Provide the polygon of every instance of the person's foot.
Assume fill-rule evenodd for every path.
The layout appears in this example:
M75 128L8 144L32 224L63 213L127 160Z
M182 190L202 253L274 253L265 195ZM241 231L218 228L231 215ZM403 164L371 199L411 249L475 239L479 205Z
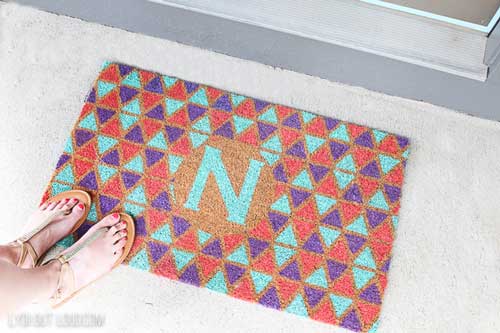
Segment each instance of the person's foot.
M127 224L120 220L120 216L117 212L105 217L100 221L94 225L74 244L62 252L61 255L69 253L76 248L81 246L89 237L93 237L95 232L102 228L108 229L101 234L94 240L87 244L76 253L68 262L73 272L74 280L74 290L78 290L112 269L114 265L121 256L127 241Z
M59 240L67 236L72 229L85 212L85 206L75 198L68 198L61 201L52 203L43 203L36 211L31 214L25 227L25 232L35 229L38 226L48 217L56 211L64 212L70 210L70 213L66 215L63 214L53 218L52 222L32 237L29 242L39 256L41 256ZM22 268L32 268L35 264L29 254L21 265ZM21 247L16 242L13 247L15 262L16 265L21 253Z

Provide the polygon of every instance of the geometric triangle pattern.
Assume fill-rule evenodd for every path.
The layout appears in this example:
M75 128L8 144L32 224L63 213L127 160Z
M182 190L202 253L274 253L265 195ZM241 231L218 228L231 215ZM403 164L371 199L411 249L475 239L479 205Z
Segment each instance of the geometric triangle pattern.
M57 244L67 247L107 213L123 210L135 217L136 239L125 263L145 271L279 310L321 321L359 332L374 332L378 326L400 206L405 165L409 154L409 140L401 136L221 90L213 87L147 71L123 64L106 62L88 95L42 200L68 189L82 189L91 194L94 204L87 220L76 232Z

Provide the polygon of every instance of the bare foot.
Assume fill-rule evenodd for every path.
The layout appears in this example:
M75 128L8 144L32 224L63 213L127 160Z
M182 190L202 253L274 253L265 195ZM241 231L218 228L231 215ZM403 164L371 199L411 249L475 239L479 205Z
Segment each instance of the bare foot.
M39 232L32 237L29 242L40 257L58 241L68 235L76 223L82 217L86 207L75 198L70 199L68 198L61 201L52 203L44 203L29 217L23 233L34 229L39 225L47 218L56 211L61 212L71 210L68 215L61 215L53 218L52 222ZM21 266L23 268L32 268L36 264L32 261L31 256L27 256ZM16 264L21 254L21 247L17 244L13 247L15 252Z

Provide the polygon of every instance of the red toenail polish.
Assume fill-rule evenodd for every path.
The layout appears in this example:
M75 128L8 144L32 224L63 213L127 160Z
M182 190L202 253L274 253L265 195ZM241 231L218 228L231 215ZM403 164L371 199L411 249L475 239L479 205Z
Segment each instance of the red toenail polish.
M116 219L119 218L119 214L118 213L114 213L113 215L112 213L112 217Z
M78 208L83 209L85 208L83 204L78 204Z
M64 199L65 204L66 203L70 201L69 200L71 199L68 198Z

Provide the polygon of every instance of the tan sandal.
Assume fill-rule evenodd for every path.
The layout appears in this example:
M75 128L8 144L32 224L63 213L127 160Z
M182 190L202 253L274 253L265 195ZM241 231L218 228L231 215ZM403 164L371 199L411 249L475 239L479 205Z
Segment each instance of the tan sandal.
M55 211L44 219L39 226L15 240L11 245L20 246L21 253L20 254L19 259L16 265L20 267L23 265L27 257L30 256L33 263L33 267L39 266L41 264L39 255L29 241L32 237L42 230L51 223L52 223L54 219L61 216L70 214L72 209L67 210L62 210ZM60 193L46 201L49 203L56 202L69 198L75 198L79 200L79 202L85 205L84 213L80 219L76 223L70 232L71 233L75 232L84 222L90 210L91 198L88 193L80 190L71 190Z
M119 221L124 221L127 225L127 241L124 247L123 253L117 260L109 271L99 276L89 283L77 289L75 287L75 280L74 273L69 263L72 257L76 255L80 250L97 239L110 228L108 227L103 227L95 231L80 244L70 251L69 252L60 254L51 260L58 260L61 264L61 269L57 286L56 291L50 299L50 305L55 308L61 305L69 300L88 285L97 280L118 266L124 261L131 249L135 235L135 229L134 222L131 216L120 212L120 217Z

